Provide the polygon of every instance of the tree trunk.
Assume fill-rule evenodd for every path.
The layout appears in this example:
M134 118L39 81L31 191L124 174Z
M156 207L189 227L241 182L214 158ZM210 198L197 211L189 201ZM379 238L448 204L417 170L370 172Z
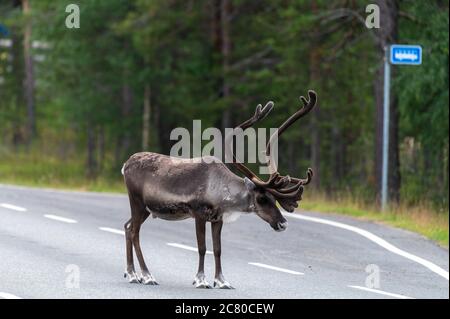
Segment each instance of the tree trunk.
M151 92L150 85L146 84L144 90L143 112L143 116L142 137L142 150L144 151L149 149L150 126L151 106Z
M397 42L398 34L398 5L397 1L387 0L378 0L377 3L380 8L380 24L381 28L376 31L376 35L378 40L378 48L380 65L377 71L374 84L376 108L375 117L376 124L375 149L375 170L377 185L377 199L379 200L380 196L382 175L382 158L383 136L383 100L384 72L383 61L385 54L385 47L387 50L389 45ZM389 138L389 157L388 162L389 170L388 183L389 197L390 201L397 202L399 199L401 180L400 173L399 150L398 127L399 116L398 111L398 100L395 91L391 89L390 100L390 115ZM394 68L391 68L391 76L394 77Z
M96 176L97 172L97 168L96 149L97 148L96 143L96 136L94 127L90 124L88 124L87 131L87 177L90 179L94 179Z
M311 155L312 167L314 171L314 177L312 180L312 184L316 189L320 187L320 175L320 146L321 146L319 118L320 116L320 106L318 101L317 105L310 115L311 121ZM320 80L320 55L318 51L317 47L312 47L310 55L310 83L314 88Z
M312 168L314 172L314 176L311 183L314 188L318 189L320 186L320 147L319 108L320 99L310 115L311 123L310 121L311 141L311 146L310 144ZM310 86L315 87L320 81L320 60L321 58L319 50L320 40L316 37L313 38L309 56L309 66ZM317 3L314 1L311 2L311 11L316 15L318 11Z
M130 150L131 142L131 131L130 133L131 128L129 124L130 120L130 116L132 108L133 102L133 93L131 88L129 84L129 70L125 69L123 74L122 95L121 115L125 124L123 129L124 129L123 133L121 137L120 146L120 156L122 159L127 156Z
M101 173L104 167L105 157L105 130L103 126L99 126L97 131L97 135L98 155L98 171Z
M23 43L24 49L25 75L24 84L24 92L27 110L27 142L30 143L34 138L36 134L35 104L34 95L34 71L32 54L31 50L32 34L32 26L30 14L30 0L23 0L22 3L23 11L25 18L24 39Z
M343 145L343 137L341 131L341 129L338 124L334 124L331 130L331 135L332 141L331 145L332 173L333 178L331 179L334 181L331 186L334 190L338 186L342 184L342 182L344 175L344 167L343 158L344 158L343 154L344 150Z
M218 98L225 100L226 105L223 110L221 118L218 120L216 125L220 126L223 133L226 128L232 127L233 123L233 108L229 100L231 94L231 90L229 82L230 56L232 47L230 33L231 0L213 0L210 2L211 18L211 35L214 53L213 57L220 56L219 60L213 59L216 64L221 66L221 74L218 76L216 86L217 84ZM222 151L225 155L225 145L222 145Z
M298 140L298 144L294 143L288 143L287 146L287 150L286 154L288 158L287 165L287 170L290 172L298 171L299 162L297 158L296 157L296 148L301 149L302 149L302 142Z
M221 95L222 99L228 99L230 96L230 87L228 79L229 73L230 61L231 49L230 26L230 22L231 0L220 0L215 3L218 4L219 8L216 7L215 10L219 9L219 15L220 21L217 25L219 33L219 37L216 39L219 46L220 44L220 49L222 61ZM223 112L222 121L222 128L224 129L232 126L232 108L228 105ZM217 18L217 13L215 17Z
M448 142L443 148L442 152L441 173L443 179L442 182L443 186L442 188L442 192L446 194L447 202L448 200L449 180L449 147Z
M156 151L160 152L161 150L161 145L166 144L167 144L164 140L164 142L159 139L161 129L160 120L161 122L160 109L159 104L155 102L155 97L153 100L153 104L151 104L151 108L153 112L153 114L151 111L151 116L153 115L152 124L153 126L154 137L152 141L152 148Z
M14 92L12 98L14 99L12 105L11 113L14 114L12 122L12 143L16 151L18 150L19 146L25 142L26 138L23 131L23 115L25 112L23 108L25 104L24 102L23 85L25 76L24 73L24 59L23 34L18 27L13 27L11 31L12 47L12 61L13 75L10 79L13 81L11 91Z

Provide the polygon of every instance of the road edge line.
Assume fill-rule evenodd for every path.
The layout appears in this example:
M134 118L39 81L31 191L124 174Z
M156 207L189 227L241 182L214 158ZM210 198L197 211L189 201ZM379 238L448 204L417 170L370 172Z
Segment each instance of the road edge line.
M449 281L449 272L445 270L437 265L425 259L412 254L405 251L391 244L385 240L378 236L366 230L353 226L342 223L320 218L307 216L298 214L282 213L286 216L293 218L314 222L328 225L354 232L370 240L385 249L393 253L408 259L422 265L427 268L431 271L439 275Z

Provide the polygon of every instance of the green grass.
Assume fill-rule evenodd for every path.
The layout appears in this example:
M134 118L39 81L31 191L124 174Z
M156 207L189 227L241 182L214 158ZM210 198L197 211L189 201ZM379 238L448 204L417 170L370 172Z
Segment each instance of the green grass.
M418 233L440 244L440 245L448 248L449 242L449 216L448 211L439 213L424 205L411 206L399 205L392 207L385 211L381 211L375 207L357 201L348 197L332 200L328 199L324 196L316 196L312 198L306 198L301 204L301 209L329 213L333 213L351 216L356 218L378 222L408 230Z
M112 176L103 176L93 180L88 180L85 175L83 162L71 157L64 161L56 157L44 156L39 152L11 154L0 152L0 183L16 184L37 187L46 187L64 189L104 192L118 192L123 194L126 190L119 170ZM413 231L423 235L443 246L448 247L449 239L449 211L438 213L424 204L411 207L401 205L384 212L379 211L376 206L371 206L357 201L349 196L331 200L325 196L319 195L313 196L309 193L301 203L300 207L306 210L347 215L362 219L380 222L393 226Z
M29 154L20 154L10 155L0 154L0 183L16 184L35 187L46 187L64 189L104 192L124 192L126 191L121 174L117 169L117 176L100 177L93 180L86 179L83 162L72 159L63 160L54 157L46 156L44 160L42 155L37 153Z

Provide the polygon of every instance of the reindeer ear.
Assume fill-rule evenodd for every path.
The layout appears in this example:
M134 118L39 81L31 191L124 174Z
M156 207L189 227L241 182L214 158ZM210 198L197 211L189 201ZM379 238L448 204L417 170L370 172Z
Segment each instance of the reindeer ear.
M249 191L255 190L256 186L249 178L245 177L244 180L245 185Z

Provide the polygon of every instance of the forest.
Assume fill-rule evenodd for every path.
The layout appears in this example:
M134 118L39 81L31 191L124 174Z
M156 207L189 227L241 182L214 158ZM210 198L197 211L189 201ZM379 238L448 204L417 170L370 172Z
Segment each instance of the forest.
M449 78L449 2L444 0L421 1L403 0L295 0L250 1L246 0L0 0L0 183L6 183L124 191L120 173L121 164L132 154L143 150L168 154L173 143L168 136L174 127L184 127L191 130L193 119L201 119L204 127L231 128L252 115L256 105L271 100L275 101L275 110L260 126L276 127L300 106L299 96L314 88L319 97L318 107L280 139L280 170L299 176L309 167L314 168L313 188L305 192L305 197L315 193L330 201L347 198L375 207L379 205L382 162L383 86L385 49L392 44L420 44L423 49L423 63L419 66L392 66L391 77L389 144L389 206L421 207L448 216L449 190L448 170L449 150ZM368 6L373 2L379 10L379 27L367 27ZM79 27L68 27L69 5L75 3L79 9Z

